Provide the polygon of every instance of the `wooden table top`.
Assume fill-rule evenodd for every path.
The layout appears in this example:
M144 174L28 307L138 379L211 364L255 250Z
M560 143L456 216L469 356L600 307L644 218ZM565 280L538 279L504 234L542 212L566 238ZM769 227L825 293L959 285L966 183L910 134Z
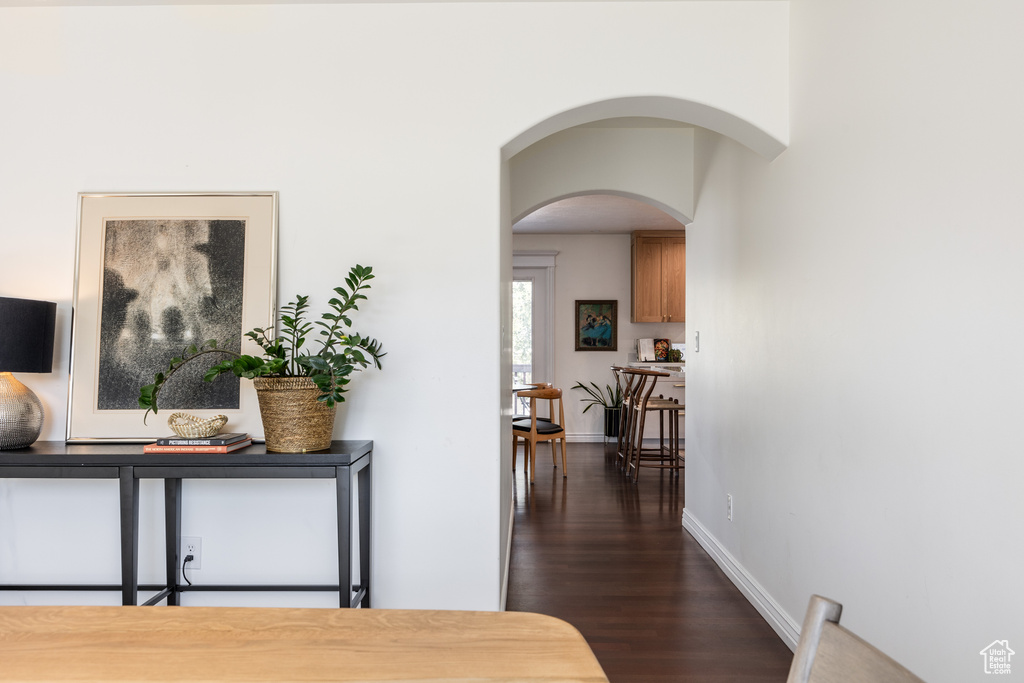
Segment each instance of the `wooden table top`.
M0 681L408 681L546 681L608 682L598 662L580 632L562 620L531 613L416 610L182 607L0 607Z

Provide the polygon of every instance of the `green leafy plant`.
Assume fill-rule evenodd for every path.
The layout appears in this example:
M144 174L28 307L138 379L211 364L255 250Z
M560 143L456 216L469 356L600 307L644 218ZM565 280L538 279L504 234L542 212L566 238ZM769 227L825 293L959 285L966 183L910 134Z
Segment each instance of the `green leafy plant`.
M622 392L618 384L614 388L608 384L603 391L596 383L592 382L587 386L578 381L571 389L581 389L588 393L588 397L579 399L588 405L583 409L583 414L596 405L600 405L606 408L621 408L623 403L623 397Z
M169 361L168 371L156 373L153 383L140 387L139 408L145 408L144 422L149 412L158 413L158 395L165 383L186 364L214 353L230 357L210 367L203 377L209 383L222 374L231 373L240 378L253 379L257 377L309 377L321 391L318 400L331 407L343 401L353 371L374 365L377 369L381 368L380 359L385 355L378 340L346 331L352 324L349 313L358 310L358 301L368 299L362 292L370 288L368 281L373 279L372 268L356 264L345 279L347 287L338 287L333 290L338 295L328 302L329 310L313 321L307 320L308 296L298 295L295 300L282 307L278 320L282 331L278 336L273 328L256 328L245 334L263 349L264 356L244 355L219 347L217 340L209 340L199 345L191 345ZM313 352L304 348L311 333L318 330L319 347Z

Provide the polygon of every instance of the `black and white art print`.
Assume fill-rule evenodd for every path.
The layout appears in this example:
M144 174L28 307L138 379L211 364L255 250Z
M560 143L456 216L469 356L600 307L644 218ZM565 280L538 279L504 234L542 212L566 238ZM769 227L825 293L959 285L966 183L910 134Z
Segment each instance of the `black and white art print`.
M219 347L240 353L244 272L245 220L176 219L160 220L106 220L104 230L99 369L96 407L99 411L137 409L139 387L152 381L154 374L167 369L167 360L182 353L187 346L217 339ZM227 357L218 353L183 367L161 392L160 402L162 409L239 409L239 378L224 374L210 384L201 380L206 369Z
M214 353L177 371L160 392L160 413L143 419L145 411L137 406L141 386L152 383L155 373L167 371L170 360L192 344L198 346L211 339L232 352L261 355L261 349L243 335L251 329L273 327L275 321L277 192L248 193L142 194L80 194L78 264L72 334L72 362L67 434L68 441L145 442L170 434L166 418L178 410L200 416L227 415L229 431L251 433L258 441L263 435L253 384L226 374L209 383L202 381L206 369L229 356Z

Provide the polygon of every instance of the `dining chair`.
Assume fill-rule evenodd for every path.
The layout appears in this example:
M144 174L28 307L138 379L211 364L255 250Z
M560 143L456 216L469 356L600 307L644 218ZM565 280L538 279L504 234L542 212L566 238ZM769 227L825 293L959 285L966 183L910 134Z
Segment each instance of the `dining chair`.
M529 405L529 401L523 401L522 392L531 389L536 389L551 388L553 384L546 382L536 382L526 384L517 388L513 388L516 402L528 409ZM530 415L523 415L516 413L511 417L514 425L518 420L529 426L530 419ZM512 455L512 469L515 473L517 462L517 451L514 447ZM542 422L551 422L550 415L550 405L549 408L549 418L546 418L538 416L538 420Z
M842 610L842 604L817 595L812 595L803 623L798 643L786 683L923 683L922 680L884 653L840 625L839 620Z
M564 424L564 411L562 399L562 390L549 387L520 391L519 395L530 399L530 416L528 420L524 419L514 420L512 425L513 467L514 471L519 438L524 440L524 463L529 472L529 482L534 484L536 447L539 442L551 441L553 465L557 467L556 450L556 439L561 441L563 477L567 476L566 447ZM538 402L548 400L548 420L538 416Z

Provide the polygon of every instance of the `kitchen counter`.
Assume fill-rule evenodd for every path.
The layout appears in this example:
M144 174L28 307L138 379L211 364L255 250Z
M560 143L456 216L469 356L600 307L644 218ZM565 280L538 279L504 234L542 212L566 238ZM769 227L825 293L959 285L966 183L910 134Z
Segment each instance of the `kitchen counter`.
M628 363L628 367L666 372L672 376L672 379L663 379L658 382L672 382L674 386L685 386L685 362L676 362L678 363L660 361L650 362L640 362L634 361ZM678 379L684 380L681 384L676 381Z

